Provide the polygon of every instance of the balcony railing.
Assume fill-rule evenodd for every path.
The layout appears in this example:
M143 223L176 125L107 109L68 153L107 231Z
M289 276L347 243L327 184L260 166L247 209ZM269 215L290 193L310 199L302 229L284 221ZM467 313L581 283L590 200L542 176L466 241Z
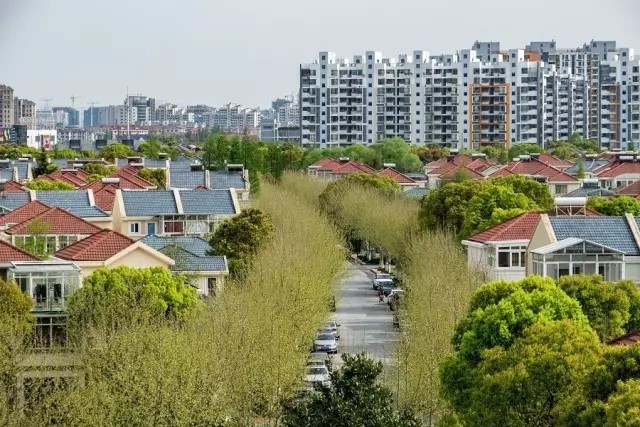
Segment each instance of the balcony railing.
M67 303L65 297L36 297L32 298L33 306L32 310L37 312L40 311L65 311L67 307Z

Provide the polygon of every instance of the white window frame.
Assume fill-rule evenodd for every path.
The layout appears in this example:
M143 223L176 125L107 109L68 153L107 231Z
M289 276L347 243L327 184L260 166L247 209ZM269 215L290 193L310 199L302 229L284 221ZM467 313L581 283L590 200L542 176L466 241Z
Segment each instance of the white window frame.
M526 264L526 253L527 245L523 244L518 244L516 245L504 245L496 246L489 258L493 258L492 263L490 260L490 265L493 265L497 269L525 268ZM508 266L500 266L500 254L504 253L508 254ZM518 260L517 265L514 265L514 255Z
M129 225L129 234L140 234L140 228L141 230L140 224L141 226L140 222L130 222ZM135 231L134 229L135 227Z

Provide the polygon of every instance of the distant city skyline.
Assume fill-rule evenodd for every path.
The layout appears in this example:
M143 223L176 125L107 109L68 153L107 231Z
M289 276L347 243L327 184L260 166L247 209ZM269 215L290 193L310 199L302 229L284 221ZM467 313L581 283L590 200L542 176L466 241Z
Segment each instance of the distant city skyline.
M499 41L504 49L523 48L528 42L554 39L560 47L577 47L591 40L616 40L619 47L628 47L640 52L640 3L633 0L621 0L606 6L595 0L585 0L577 7L570 3L545 0L526 4L505 0L439 2L435 4L416 0L389 3L379 0L327 1L319 8L292 0L231 2L210 2L186 0L179 3L151 0L95 2L72 0L41 2L34 0L5 0L0 18L0 54L3 60L0 82L13 87L16 96L32 100L41 106L48 97L51 106L71 106L71 95L77 96L76 108L85 109L91 101L99 105L121 104L127 93L155 97L158 103L171 102L182 106L200 104L219 106L232 102L248 107L268 107L271 101L297 90L299 65L315 58L318 51L334 51L343 58L365 50L382 51L385 57L422 49L434 54L449 53L468 48L476 41Z

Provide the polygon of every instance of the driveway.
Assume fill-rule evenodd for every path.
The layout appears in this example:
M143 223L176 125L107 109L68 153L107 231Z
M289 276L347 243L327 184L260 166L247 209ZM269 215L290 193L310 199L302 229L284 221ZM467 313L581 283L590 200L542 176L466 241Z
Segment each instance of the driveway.
M369 266L361 266L350 264L347 275L342 281L338 295L336 312L333 317L340 325L341 338L339 344L339 353L356 353L364 351L369 357L382 361L386 364L393 363L393 352L398 333L393 326L393 318L386 302L380 304L376 291L372 290L371 280L372 276L368 272Z

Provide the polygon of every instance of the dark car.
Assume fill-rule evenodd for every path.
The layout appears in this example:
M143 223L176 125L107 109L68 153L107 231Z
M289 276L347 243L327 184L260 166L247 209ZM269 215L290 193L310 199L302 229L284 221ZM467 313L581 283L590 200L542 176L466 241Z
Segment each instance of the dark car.
M385 296L389 296L395 288L396 287L392 284L394 283L385 283L383 284L382 284L381 288Z

